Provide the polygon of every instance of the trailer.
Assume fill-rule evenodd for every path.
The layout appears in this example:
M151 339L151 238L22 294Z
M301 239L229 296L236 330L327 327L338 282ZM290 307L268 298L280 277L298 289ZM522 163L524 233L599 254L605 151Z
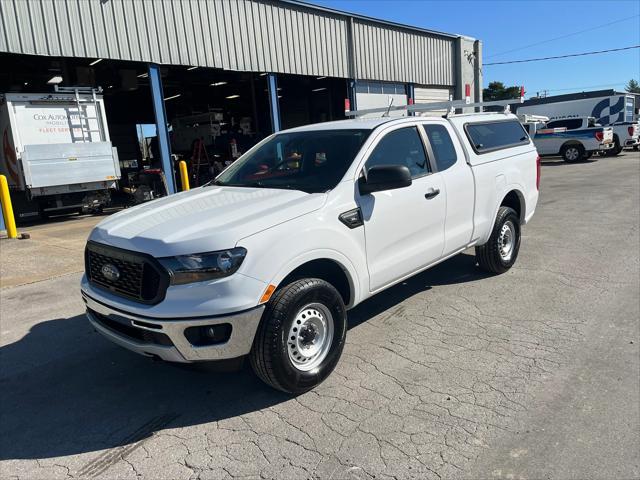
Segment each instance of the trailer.
M637 95L629 93L610 90L600 90L602 91L585 92L529 99L519 104L514 104L513 107L517 114L538 115L548 116L550 120L558 120L588 117L595 117L597 122L603 126L610 126L616 123L625 122L633 122L637 117L640 100L636 99Z
M120 175L120 170L117 152L110 141L101 89L75 87L60 87L53 93L7 93L0 96L0 133L2 137L2 147L0 151L0 172L7 177L17 221L46 217L53 213L99 211L110 203L110 189L116 188Z

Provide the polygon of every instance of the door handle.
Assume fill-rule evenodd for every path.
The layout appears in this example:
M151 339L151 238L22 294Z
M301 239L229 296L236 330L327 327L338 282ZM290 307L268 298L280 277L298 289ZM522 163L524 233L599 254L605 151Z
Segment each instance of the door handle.
M436 188L432 188L425 194L425 198L427 199L431 199L435 197L440 193L440 189Z

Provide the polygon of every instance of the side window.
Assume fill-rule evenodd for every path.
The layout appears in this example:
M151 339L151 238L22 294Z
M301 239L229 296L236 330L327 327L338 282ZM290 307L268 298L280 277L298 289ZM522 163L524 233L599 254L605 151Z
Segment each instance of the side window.
M470 123L465 126L466 132L471 144L476 152L480 154L492 151L529 143L529 138L518 120L509 120L507 121L498 121L482 123Z
M399 165L406 166L409 170L413 178L429 173L429 168L427 158L422 141L415 126L396 130L385 135L375 148L366 163L366 168L368 169L374 166L385 165Z
M560 120L549 122L547 125L548 128L566 128L569 130L582 128L582 119L567 119L565 120Z
M454 145L446 128L441 125L423 125L433 152L438 171L442 171L447 169L455 164L457 160L457 157Z

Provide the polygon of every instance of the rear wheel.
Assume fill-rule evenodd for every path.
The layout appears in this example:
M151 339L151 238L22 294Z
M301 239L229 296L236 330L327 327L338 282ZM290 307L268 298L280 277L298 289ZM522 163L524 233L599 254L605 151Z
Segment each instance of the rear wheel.
M518 215L512 208L501 206L498 211L495 223L490 237L487 243L476 248L476 256L479 266L485 270L494 273L503 273L507 271L512 267L516 260L519 252L520 242L520 223Z
M307 278L294 281L278 290L266 306L250 355L251 366L260 379L272 387L290 393L298 394L310 390L327 378L337 364L344 346L347 328L345 307L341 296L333 286L324 280L313 278Z
M620 144L619 140L617 136L615 136L614 139L614 147L606 151L605 155L608 156L616 156L620 154L622 152L623 148Z
M584 157L585 151L582 145L570 145L563 147L561 154L564 161L569 163L578 161Z

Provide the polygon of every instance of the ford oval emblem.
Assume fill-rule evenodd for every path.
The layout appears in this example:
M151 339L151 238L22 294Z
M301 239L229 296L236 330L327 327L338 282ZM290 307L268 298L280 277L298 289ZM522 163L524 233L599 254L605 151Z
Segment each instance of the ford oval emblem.
M107 280L115 282L119 279L121 274L119 270L115 265L111 264L105 264L101 269L102 274Z

